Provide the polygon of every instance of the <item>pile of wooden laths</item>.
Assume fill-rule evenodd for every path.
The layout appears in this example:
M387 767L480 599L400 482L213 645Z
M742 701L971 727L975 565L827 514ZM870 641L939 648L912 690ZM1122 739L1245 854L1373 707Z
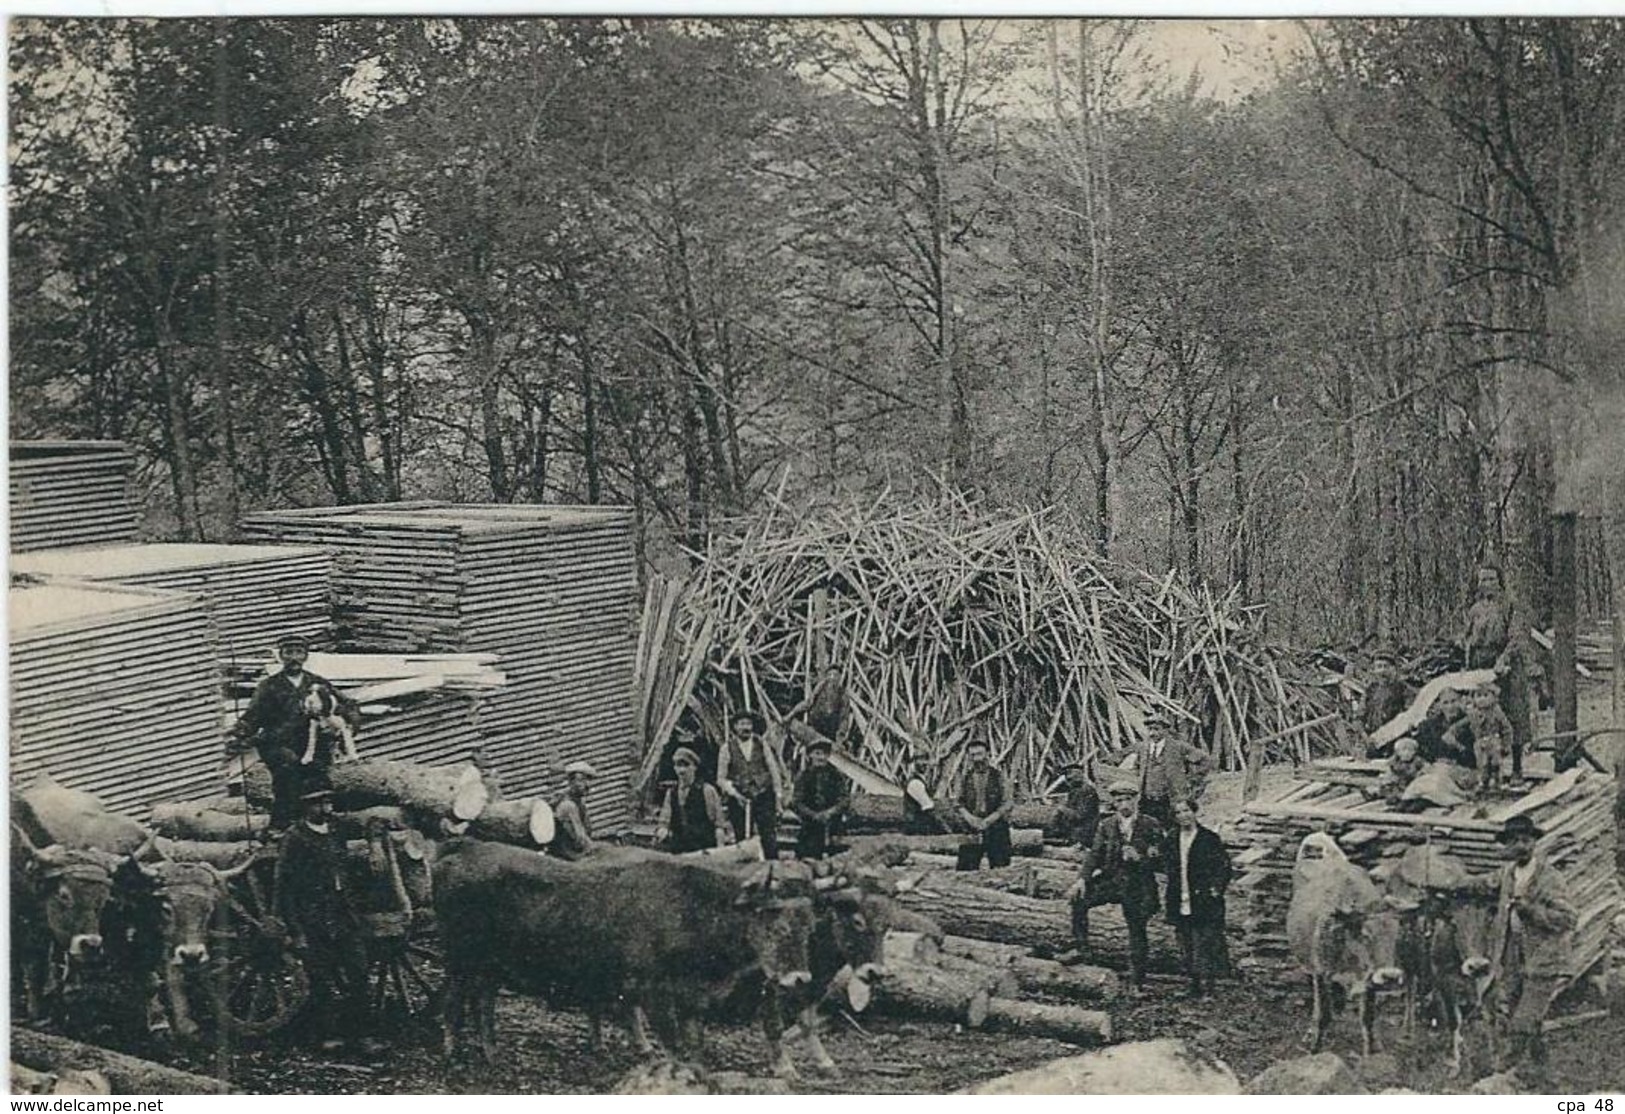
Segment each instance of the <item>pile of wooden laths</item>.
M13 553L61 547L119 542L135 538L137 517L128 492L135 457L123 443L102 441L13 441L10 448L10 548Z
M507 684L484 700L478 714L481 737L510 792L552 794L562 787L562 766L577 758L592 762L601 774L589 802L596 823L610 827L630 818L628 786L637 738L633 705L637 586L631 512L625 508L405 503L268 512L245 517L241 531L248 537L285 544L324 546L333 553L338 648L368 653L495 653ZM461 757L456 751L442 751L439 758Z
M326 638L330 624L330 559L323 549L306 547L171 543L151 543L46 550L14 557L12 571L46 578L63 577L192 592L200 598L213 621L218 643L218 658L223 669L250 669L273 647L279 634L301 634L320 642Z
M1490 871L1502 865L1495 836L1512 816L1528 813L1546 832L1541 844L1562 872L1582 913L1574 940L1575 972L1583 974L1607 954L1609 925L1625 908L1613 860L1613 779L1583 767L1541 780L1528 792L1489 803L1482 818L1475 803L1403 813L1385 801L1366 797L1387 764L1342 758L1308 767L1306 776L1272 797L1247 803L1231 835L1238 872L1230 903L1233 926L1240 930L1240 965L1274 971L1293 966L1284 928L1296 852L1304 836L1315 830L1328 830L1355 862L1370 870L1403 853L1409 833L1423 831L1432 842L1476 871Z
M1224 765L1240 766L1256 742L1270 755L1304 758L1332 748L1335 702L1261 639L1253 611L1236 600L1108 563L1053 513L984 510L953 500L921 506L884 497L869 505L842 504L803 510L770 498L765 513L713 537L687 590L682 615L684 659L696 643L711 649L695 698L719 722L732 704L783 710L799 700L827 658L844 665L856 728L855 756L895 778L909 750L938 761L943 778L953 780L964 741L975 733L991 739L997 763L1022 796L1044 793L1066 760L1115 754L1146 736L1145 713L1159 708L1194 726Z
M11 775L15 783L48 771L67 785L97 793L113 808L141 815L156 802L180 793L205 790L215 779L220 759L222 702L216 667L216 643L210 616L196 596L177 592L58 581L11 588Z
M337 692L358 704L362 720L357 735L358 750L367 757L432 763L468 757L485 741L478 724L483 700L506 685L506 677L496 666L496 654L421 654L405 655L314 652L306 659L307 670L332 682ZM244 682L234 687L232 717L239 716L251 694L251 686ZM254 679L277 672L282 664L275 658L254 663L260 667Z

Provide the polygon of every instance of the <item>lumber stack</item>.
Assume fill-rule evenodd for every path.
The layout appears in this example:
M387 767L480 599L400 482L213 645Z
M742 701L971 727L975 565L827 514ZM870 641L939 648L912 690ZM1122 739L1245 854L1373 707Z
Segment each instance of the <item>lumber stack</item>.
M720 720L742 692L753 709L785 709L800 701L830 647L843 667L855 725L854 756L896 781L911 751L935 765L933 784L956 784L963 743L975 734L991 739L996 762L1020 798L1041 796L1069 759L1119 758L1127 746L1147 738L1146 712L1168 709L1227 767L1241 767L1254 740L1268 756L1304 758L1333 747L1332 700L1260 636L1253 613L1236 599L1111 564L1095 554L1086 537L1047 513L983 510L952 500L924 507L885 499L871 506L835 505L806 510L769 498L767 512L709 540L682 606L686 645L705 640L714 647L695 698Z
M329 632L330 560L322 549L275 546L169 543L102 546L90 549L44 550L14 557L13 571L45 578L67 578L184 591L197 595L207 610L218 634L221 666L240 669L272 649L279 634L300 634L320 642Z
M198 598L184 593L80 583L58 582L10 589L12 669L11 776L16 785L48 772L64 785L96 794L110 810L142 816L160 800L207 791L214 781L222 746L222 706L216 671L217 652L213 624Z
M1502 866L1496 835L1511 816L1526 813L1548 832L1540 844L1564 875L1582 915L1574 939L1575 973L1584 973L1607 954L1609 925L1625 908L1613 861L1612 833L1613 779L1581 767L1544 780L1522 795L1506 795L1483 806L1472 804L1415 813L1398 812L1382 800L1368 800L1357 783L1359 763L1340 763L1332 769L1347 775L1333 780L1312 779L1295 782L1273 798L1247 804L1231 835L1238 877L1230 892L1230 923L1240 934L1235 950L1239 966L1278 971L1296 965L1288 949L1284 927L1296 850L1306 834L1322 828L1336 837L1350 859L1368 870L1403 852L1407 832L1426 831L1431 842L1479 873Z
M575 759L590 760L602 774L589 801L596 824L607 826L627 822L633 757L639 741L633 704L637 590L630 513L622 508L408 503L260 513L242 521L244 535L285 544L325 546L333 552L338 635L345 648L398 653L495 653L508 684L486 696L478 710L478 731L508 795L557 794L562 788L562 766ZM464 758L462 744L440 746L428 740L415 757L427 762Z
M135 457L123 443L98 441L12 442L10 450L10 548L13 553L72 546L103 544L132 540L136 535L137 515L128 491Z

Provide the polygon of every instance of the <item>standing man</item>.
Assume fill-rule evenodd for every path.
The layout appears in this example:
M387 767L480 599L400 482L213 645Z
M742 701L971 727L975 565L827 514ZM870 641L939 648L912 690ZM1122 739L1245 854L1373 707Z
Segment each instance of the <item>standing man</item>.
M1552 1002L1571 977L1572 935L1579 919L1569 886L1544 853L1536 850L1537 841L1546 833L1525 813L1508 818L1497 837L1509 862L1496 873L1474 879L1471 889L1496 896L1497 908L1490 942L1491 974L1510 1033L1511 1068L1538 1090L1550 1089L1543 1024Z
M808 860L822 858L828 853L830 844L840 833L844 815L850 804L851 788L849 780L830 764L831 741L821 736L811 740L808 745L809 766L795 779L792 808L802 821L797 850L798 858Z
M1167 713L1154 709L1147 717L1148 739L1135 748L1139 770L1139 810L1157 820L1165 831L1171 831L1175 825L1175 804L1199 796L1211 764L1206 751L1174 738L1173 721Z
M777 858L777 825L779 802L785 798L783 775L764 735L765 725L758 713L741 709L731 717L729 734L717 756L717 784L728 799L728 810L736 841L743 841L753 832L760 836L764 857L770 861Z
M1009 865L1012 857L1011 832L1008 817L1013 806L1002 775L990 765L990 748L986 741L977 739L970 742L967 753L968 768L964 775L958 797L958 812L961 820L974 835L959 847L956 870L969 871L978 869L985 852L989 867L996 868Z
M594 848L586 798L598 771L590 763L578 760L570 763L565 767L567 785L565 793L553 807L556 827L556 833L550 850L557 857L572 861L580 859L591 853Z
M1110 790L1116 811L1099 822L1084 858L1080 880L1070 894L1075 950L1062 957L1063 963L1081 962L1088 954L1088 909L1101 905L1121 904L1129 939L1129 980L1134 996L1142 993L1149 949L1147 927L1159 906L1154 868L1163 834L1154 820L1137 810L1137 793L1132 783L1120 783Z
M1101 815L1100 794L1088 776L1086 764L1081 760L1067 764L1063 769L1067 786L1067 795L1058 810L1051 835L1074 845L1086 853L1093 846L1095 834Z
M234 755L252 745L271 774L273 797L271 828L282 831L295 821L306 786L323 783L332 759L331 745L311 745L322 733L317 721L332 709L353 728L359 721L358 711L352 703L339 697L329 682L303 668L309 654L309 641L301 635L288 635L278 640L277 649L283 669L258 683L247 708L235 728L229 752Z
M1189 998L1212 993L1214 981L1225 967L1224 939L1225 904L1224 896L1232 875L1230 857L1217 833L1198 823L1195 799L1186 799L1175 803L1176 836L1169 842L1177 854L1167 865L1166 909L1180 943L1183 964L1190 978Z
M821 737L844 749L852 727L850 704L842 679L842 667L833 662L824 668L810 693L786 715L792 736L809 751L813 738ZM796 722L805 715L805 723Z
M699 755L685 745L674 752L672 761L677 781L667 792L658 821L656 837L661 848L676 854L719 847L730 841L719 793L710 783L698 781Z
M1484 561L1477 570L1476 597L1468 612L1462 642L1467 669L1493 669L1496 675L1501 707L1511 724L1512 783L1522 783L1522 757L1532 737L1528 665L1529 622L1521 607L1506 589L1503 572L1493 561ZM1560 751L1558 757L1564 760L1566 752ZM1559 761L1559 772L1566 767Z
M278 854L275 878L275 907L310 978L312 1031L324 1037L323 1049L335 1050L359 1039L362 1051L375 1052L375 1042L360 1039L368 1024L368 961L359 921L346 885L346 842L331 826L331 790L321 787L306 790L301 799L303 818L287 835Z

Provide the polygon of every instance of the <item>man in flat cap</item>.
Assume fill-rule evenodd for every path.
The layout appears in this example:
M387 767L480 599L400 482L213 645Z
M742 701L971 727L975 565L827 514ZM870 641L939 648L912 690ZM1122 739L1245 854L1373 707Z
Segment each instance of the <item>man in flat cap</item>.
M1496 837L1508 862L1496 872L1475 877L1465 888L1494 895L1498 904L1490 941L1492 994L1498 992L1501 1016L1505 1019L1510 1038L1510 1068L1539 1094L1551 1090L1543 1025L1553 1000L1572 977L1573 933L1580 918L1568 884L1544 852L1536 848L1545 833L1528 814L1517 814L1508 819Z
M554 805L556 834L550 850L555 856L573 861L588 855L594 848L587 808L586 797L597 774L596 768L586 761L576 760L565 766L566 792Z
M717 753L717 785L728 799L728 810L736 841L759 835L764 856L769 861L777 859L777 826L779 805L787 796L780 756L773 752L770 740L764 736L765 723L759 714L742 708L730 717L728 735Z
M278 851L275 882L276 912L288 932L291 944L300 956L310 981L309 1025L301 1031L323 1039L323 1047L332 1051L353 1043L364 1052L375 1052L375 1043L364 1036L368 1023L368 962L365 944L346 874L346 843L331 823L331 790L319 780L307 785L299 800L303 819L289 831Z
M681 853L718 847L730 842L730 834L718 791L709 783L698 780L700 756L688 746L679 746L673 754L672 763L677 783L667 790L658 822L656 838L662 849L675 853Z
M1155 821L1137 808L1137 791L1133 782L1119 782L1110 789L1114 812L1099 821L1091 845L1085 853L1078 883L1070 893L1074 949L1062 957L1063 962L1080 962L1089 955L1088 909L1113 903L1121 906L1129 938L1129 986L1137 996L1143 988L1149 950L1147 926L1160 907L1154 868L1160 858L1164 833Z
M1092 848L1095 832L1101 817L1101 800L1099 791L1089 778L1086 763L1080 758L1063 767L1066 782L1067 794L1057 811L1050 835L1086 851Z
M839 835L844 815L850 804L851 788L849 780L830 764L831 740L822 736L815 736L807 744L809 765L795 778L792 807L802 822L797 847L798 859L822 859L828 852L831 841Z
M334 757L332 747L319 722L338 715L353 729L360 721L355 704L340 697L329 681L304 668L310 649L308 640L300 635L287 635L278 640L277 652L283 668L258 683L247 708L234 729L228 752L234 756L252 745L271 774L273 795L271 827L280 832L295 821L305 788L324 779Z

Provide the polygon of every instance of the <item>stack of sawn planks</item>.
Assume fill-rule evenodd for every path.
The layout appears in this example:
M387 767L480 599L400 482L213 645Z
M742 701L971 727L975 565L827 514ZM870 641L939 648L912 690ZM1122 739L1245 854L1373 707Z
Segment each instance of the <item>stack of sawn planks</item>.
M633 667L638 596L631 512L623 508L405 503L250 514L241 524L244 536L284 544L324 546L333 553L338 638L341 648L388 653L493 653L508 683L483 701L478 718L481 740L509 792L556 794L562 787L562 766L575 759L591 761L601 773L589 802L595 825L605 827L628 821L630 772L636 743ZM449 749L425 760L464 756Z
M218 659L222 668L238 672L253 668L283 634L301 634L319 643L327 637L330 624L330 559L321 548L177 543L152 543L41 551L14 557L13 571L46 578L63 577L190 592L199 596L212 618L218 640Z
M1362 789L1379 777L1383 763L1342 760L1310 766L1311 779L1295 782L1274 798L1247 803L1231 837L1238 875L1230 896L1231 926L1240 930L1240 965L1274 972L1296 966L1288 948L1284 927L1295 857L1303 836L1322 828L1332 834L1354 862L1368 869L1404 852L1407 833L1421 829L1433 842L1475 872L1490 872L1503 864L1495 837L1510 817L1527 812L1547 833L1540 844L1563 873L1582 915L1574 937L1575 975L1584 974L1607 954L1609 925L1625 908L1613 861L1611 812L1615 787L1611 778L1580 768L1546 779L1523 795L1489 805L1483 818L1474 815L1479 806L1471 803L1447 810L1401 813L1382 800L1368 800Z
M113 809L143 816L155 802L207 787L214 781L220 757L222 704L215 659L216 638L209 615L198 597L180 592L60 581L10 589L12 671L11 776L15 785L47 772L69 787L94 792Z
M123 443L104 441L13 441L10 450L10 551L16 553L52 548L125 541L135 538L137 517L128 492L135 457Z

